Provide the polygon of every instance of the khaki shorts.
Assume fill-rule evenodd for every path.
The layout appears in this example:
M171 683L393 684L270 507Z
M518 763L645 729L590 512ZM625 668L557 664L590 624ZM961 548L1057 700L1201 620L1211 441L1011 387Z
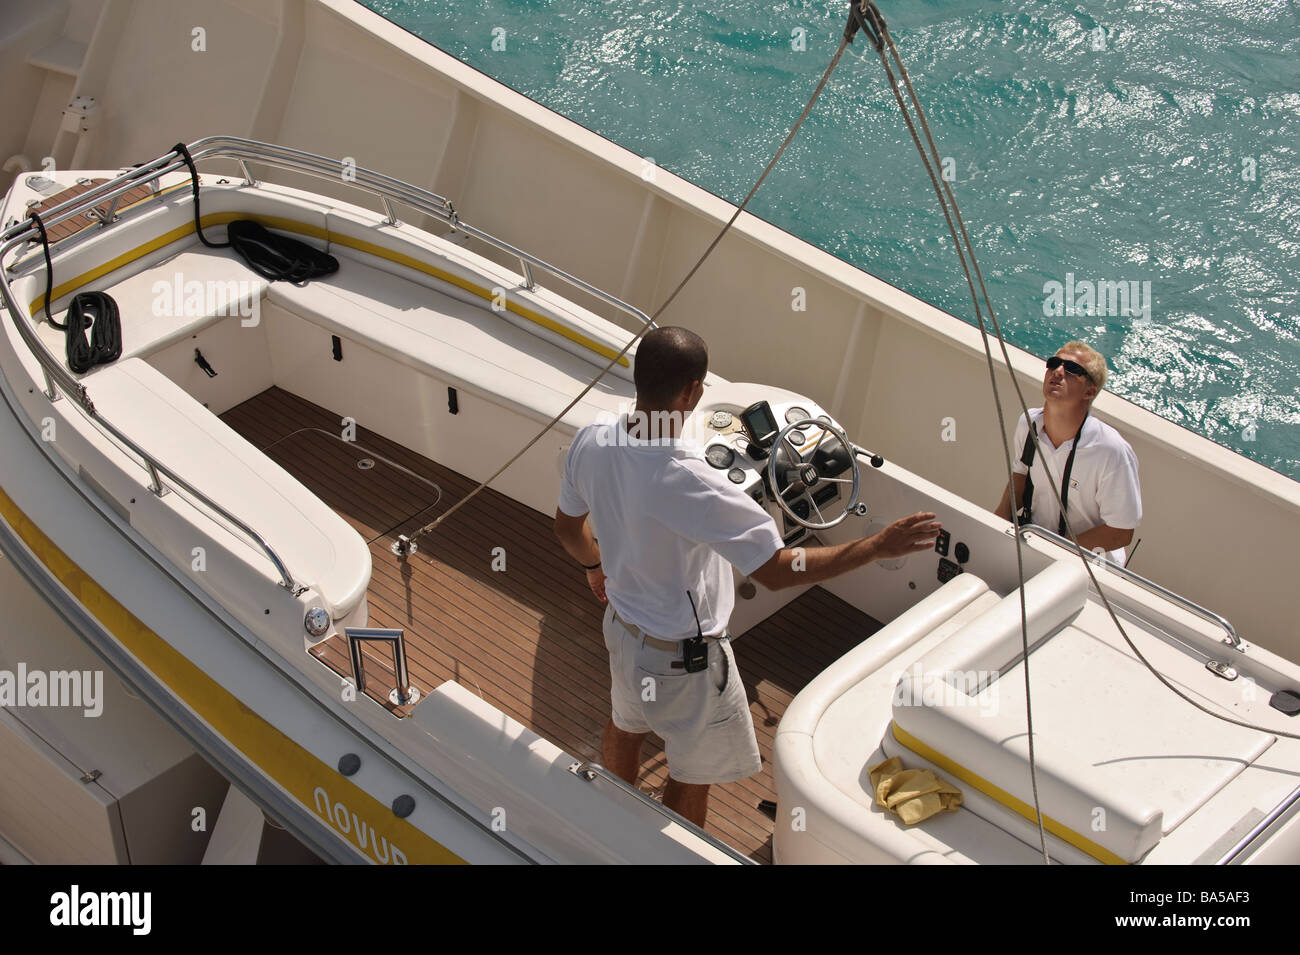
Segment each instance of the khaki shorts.
M613 722L622 731L636 734L653 732L664 740L670 778L686 784L732 783L761 771L761 760L747 700L728 638L709 642L709 668L692 674L670 665L675 659L680 663L680 654L646 645L615 618L612 605L606 609L603 629L611 666Z

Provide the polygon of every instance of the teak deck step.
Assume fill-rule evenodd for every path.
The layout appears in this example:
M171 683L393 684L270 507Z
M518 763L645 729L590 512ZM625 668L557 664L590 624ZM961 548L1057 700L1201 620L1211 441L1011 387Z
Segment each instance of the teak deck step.
M80 182L26 209L28 213L34 211L43 216L46 211L85 193L110 180L102 178ZM93 225L97 225L98 221L86 215L68 220L46 227L46 234L51 244L74 235ZM132 188L121 196L114 210L115 216L131 206L150 197L154 192L147 184ZM112 201L105 201L94 208L101 216L107 215Z
M421 544L413 556L402 562L388 549L398 534L413 532L473 488L473 481L360 427L349 444L338 438L339 416L274 387L228 411L222 419L275 460L353 525L369 544L375 570L367 593L371 626L405 629L411 679L425 693L452 679L581 760L600 760L600 736L609 715L609 664L601 633L602 608L592 597L582 576L554 538L551 519L489 488ZM777 724L795 694L827 666L880 627L878 623L820 588L814 588L735 641L734 651L749 699L765 768L759 775L713 789L707 829L759 862L770 862L773 822L758 809L760 801L776 799L769 758ZM378 649L366 647L367 695L400 716L407 712L386 700L394 681L391 658ZM660 740L652 736L646 745L639 786L657 793L668 775ZM345 646L333 639L312 652L340 675L351 674ZM504 569L494 569L495 548L504 548Z

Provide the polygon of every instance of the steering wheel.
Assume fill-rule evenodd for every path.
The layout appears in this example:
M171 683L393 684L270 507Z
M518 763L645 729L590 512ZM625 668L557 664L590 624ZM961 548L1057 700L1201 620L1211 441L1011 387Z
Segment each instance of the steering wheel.
M791 521L813 530L827 529L841 523L857 505L859 490L859 469L854 448L841 428L810 417L805 417L789 424L778 433L769 452L767 471L768 482L778 505ZM843 455L847 457L852 476L848 478L826 474L815 463L816 453L822 446L828 434L833 437ZM813 499L813 490L826 483L850 484L851 488L847 501L840 512L828 520ZM806 424L812 424L823 429L805 462L799 447L788 436ZM793 503L806 498L811 513L816 513L820 523L798 515L786 498L787 491L797 487L800 491L792 497Z

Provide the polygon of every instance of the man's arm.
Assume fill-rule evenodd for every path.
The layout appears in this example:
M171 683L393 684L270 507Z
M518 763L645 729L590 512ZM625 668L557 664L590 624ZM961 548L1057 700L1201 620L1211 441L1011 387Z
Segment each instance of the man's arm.
M1115 528L1102 524L1076 536L1080 546L1087 550L1095 550L1099 548L1109 551L1129 546L1134 536L1134 529Z
M1026 474L1013 474L1012 483L1005 488L1000 502L994 512L999 517L1009 522L1012 518L1012 487L1014 486L1015 501L1020 502L1023 496Z
M1022 414L1018 419L1014 432L1011 447L1020 457L1013 459L1013 471L1011 484L1005 487L1001 499L994 512L998 517L1012 522L1014 513L1019 510L1023 501L1024 489L1028 470L1022 461L1025 445L1029 435L1030 425L1028 417ZM1024 473L1016 469L1025 468Z
M803 584L818 583L877 560L903 556L932 549L941 526L933 513L922 512L898 520L871 537L858 539L841 545L806 548L783 548L750 576L771 591Z
M1141 497L1137 471L1137 460L1130 447L1125 442L1103 473L1098 486L1099 507L1102 524L1078 535L1080 545L1090 550L1100 547L1108 551L1129 546L1142 517Z
M600 552L587 520L588 515L572 516L557 508L554 525L556 535L568 554L583 566L589 566L600 562Z
M603 603L607 600L604 587L605 575L599 565L601 561L599 549L587 520L587 514L574 517L557 508L554 525L556 536L569 555L585 569L588 583L597 599Z

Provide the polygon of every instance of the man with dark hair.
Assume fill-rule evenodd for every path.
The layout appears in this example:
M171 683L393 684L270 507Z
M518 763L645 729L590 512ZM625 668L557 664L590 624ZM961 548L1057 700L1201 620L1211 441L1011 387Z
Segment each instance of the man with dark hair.
M707 345L701 337L682 327L664 327L648 333L638 347L634 371L634 376L639 406L666 408L693 381L702 382L707 374L708 362Z
M665 327L646 334L635 358L636 407L616 423L591 425L578 432L568 454L554 528L566 551L586 570L588 585L607 609L603 629L611 661L612 715L602 737L602 757L608 769L635 785L644 738L652 731L663 738L670 773L663 803L702 827L707 814L709 784L737 781L760 770L761 762L748 704L726 630L734 602L734 582L728 562L769 589L815 583L874 561L931 549L940 527L929 512L904 518L874 536L839 546L803 548L801 565L784 543L770 515L681 440L686 419L703 397L708 358L704 341L685 328Z

